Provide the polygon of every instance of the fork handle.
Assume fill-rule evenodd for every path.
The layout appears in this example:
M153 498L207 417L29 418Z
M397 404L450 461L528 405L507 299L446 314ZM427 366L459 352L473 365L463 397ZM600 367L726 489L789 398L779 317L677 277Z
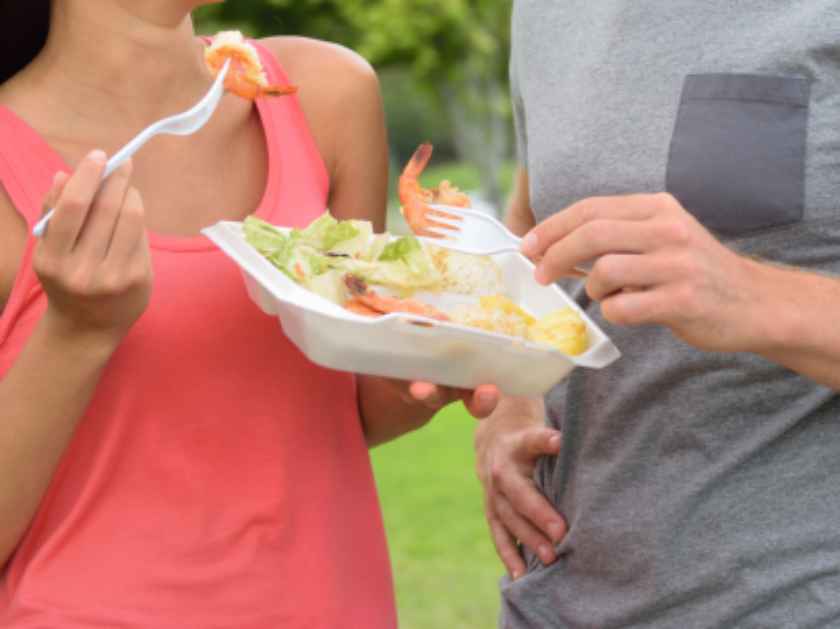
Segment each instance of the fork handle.
M102 177L102 181L104 181L139 149L148 139L141 134L116 153L107 161ZM32 232L35 237L42 237L46 231L46 228L56 209L52 208L42 217L34 227Z

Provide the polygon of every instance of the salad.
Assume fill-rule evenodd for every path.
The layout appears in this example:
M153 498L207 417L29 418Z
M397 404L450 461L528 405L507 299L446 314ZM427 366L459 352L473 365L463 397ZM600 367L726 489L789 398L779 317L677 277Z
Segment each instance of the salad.
M525 339L571 355L583 353L589 346L586 324L575 310L567 307L537 318L507 297L501 269L491 257L463 254L422 242L414 235L397 237L387 233L375 234L371 222L356 220L339 221L326 212L304 229L282 230L254 216L248 217L243 224L244 235L248 243L292 280L312 292L360 316L376 317L395 312L410 313L441 322L449 322L515 338Z

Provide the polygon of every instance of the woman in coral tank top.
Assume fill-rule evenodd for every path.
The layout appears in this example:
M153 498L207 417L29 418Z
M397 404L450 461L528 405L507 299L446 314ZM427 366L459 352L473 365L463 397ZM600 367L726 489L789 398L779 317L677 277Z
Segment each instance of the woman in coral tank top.
M0 34L9 52L0 62L0 561L0 626L5 628L268 629L279 628L378 629L396 626L390 566L367 448L423 425L440 405L463 397L477 416L491 411L496 391L452 392L424 383L405 384L325 370L309 362L249 300L236 267L198 232L219 219L238 220L253 212L274 223L303 227L328 207L339 218L363 218L383 228L386 197L387 149L377 81L369 66L344 48L303 38L281 37L255 42L271 83L298 85L299 95L247 101L229 93L210 123L193 137L157 137L111 178L100 184L105 158L154 120L186 109L205 93L212 82L189 16L200 0L52 0L15 0L0 0ZM29 235L45 204L57 210L42 240Z

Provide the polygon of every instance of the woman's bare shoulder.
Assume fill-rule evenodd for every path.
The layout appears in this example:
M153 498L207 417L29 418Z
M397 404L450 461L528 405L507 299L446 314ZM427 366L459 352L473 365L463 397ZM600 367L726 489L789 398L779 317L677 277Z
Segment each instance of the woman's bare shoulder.
M375 138L379 136L379 128L384 125L380 86L377 75L370 63L357 53L341 45L300 36L280 36L263 39L261 43L275 55L287 74L291 83L298 87L298 99L309 122L310 128L331 175L335 174L339 162L346 153L351 142L364 138Z
M280 37L265 38L262 43L273 52L288 75L291 82L299 87L298 96L307 114L317 118L320 124L330 123L334 118L339 122L346 124L348 112L363 116L366 111L375 110L380 106L380 87L376 71L361 55L341 45L303 37Z
M349 85L361 81L376 81L376 74L370 63L353 50L339 44L300 36L276 36L263 39L259 42L274 53L294 83L317 81L325 84L329 82L338 86Z

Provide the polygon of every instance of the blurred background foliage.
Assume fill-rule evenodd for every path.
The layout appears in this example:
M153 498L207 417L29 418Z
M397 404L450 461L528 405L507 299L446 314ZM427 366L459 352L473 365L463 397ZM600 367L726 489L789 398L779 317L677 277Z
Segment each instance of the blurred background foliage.
M511 3L504 0L297 0L229 0L224 3L204 7L195 14L198 30L204 34L234 28L254 37L282 34L301 35L338 42L362 54L379 72L388 122L392 160L392 175L400 171L419 143L430 140L435 146L434 165L459 163L462 175L466 169L472 194L491 211L500 212L509 190L513 143L508 87L508 58ZM453 179L454 184L467 189L468 185Z
M511 187L513 167L512 121L508 94L509 0L231 0L200 9L195 16L197 29L205 35L232 28L254 37L282 34L300 35L338 42L361 53L379 72L388 122L392 159L391 176L395 177L421 141L435 143L434 158L422 181L431 186L446 178L471 194L476 204L499 214ZM475 475L472 441L475 422L459 404L440 413L428 427L372 451L372 457L393 562L401 629L488 629L496 626L499 605L498 580L504 569L496 557L483 516L481 490ZM393 205L389 223L390 231L402 231L405 227Z

